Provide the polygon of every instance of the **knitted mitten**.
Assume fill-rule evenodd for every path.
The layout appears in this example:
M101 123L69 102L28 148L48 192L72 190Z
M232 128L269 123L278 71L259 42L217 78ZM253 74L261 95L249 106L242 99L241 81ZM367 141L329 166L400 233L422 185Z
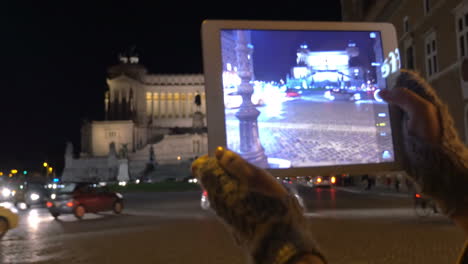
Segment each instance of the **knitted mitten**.
M202 156L193 162L192 169L194 176L200 180L202 185L207 191L211 207L216 213L227 225L231 230L237 243L247 251L255 263L275 264L292 263L306 254L313 254L325 260L312 238L302 209L294 195L267 195L250 189L245 175L236 175L236 173L227 173L220 165L217 159L206 156ZM245 166L251 166L245 162Z
M458 210L464 210L468 208L468 150L460 139L454 126L454 122L447 107L436 94L434 90L420 75L413 71L406 70L402 70L396 82L396 87L405 87L432 103L438 111L441 128L441 140L440 144L430 144L421 139L409 134L406 128L406 122L407 116L403 118L403 129L402 133L404 141L404 148L405 158L404 166L409 175L419 186L422 193L434 198L440 202L441 209L445 214L450 215L454 213Z

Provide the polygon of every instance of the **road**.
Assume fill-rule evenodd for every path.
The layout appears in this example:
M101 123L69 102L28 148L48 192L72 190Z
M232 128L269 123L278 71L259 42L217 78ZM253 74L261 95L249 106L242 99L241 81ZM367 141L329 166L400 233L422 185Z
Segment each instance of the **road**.
M71 216L61 216L59 221L54 220L44 208L36 208L21 213L21 222L19 227L9 232L0 242L0 263L168 263L174 264L179 263L227 264L246 263L241 250L235 246L229 234L212 212L201 210L199 204L200 192L184 192L182 193L134 193L125 195L126 203L125 213L121 215L113 215L112 213L90 214L80 221ZM403 263L453 263L463 242L463 235L454 225L442 216L435 215L425 219L415 217L410 199L402 197L377 195L343 189L318 189L299 187L299 192L305 201L313 232L331 263L390 263L394 264Z

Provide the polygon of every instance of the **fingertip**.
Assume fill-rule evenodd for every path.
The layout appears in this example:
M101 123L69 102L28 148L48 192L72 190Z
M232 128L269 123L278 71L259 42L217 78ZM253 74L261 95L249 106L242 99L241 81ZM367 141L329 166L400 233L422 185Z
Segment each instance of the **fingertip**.
M221 159L224 153L224 148L222 146L218 146L216 149L215 153L215 157L219 160Z
M388 96L389 92L387 89L383 89L379 91L378 94L379 96L383 98Z

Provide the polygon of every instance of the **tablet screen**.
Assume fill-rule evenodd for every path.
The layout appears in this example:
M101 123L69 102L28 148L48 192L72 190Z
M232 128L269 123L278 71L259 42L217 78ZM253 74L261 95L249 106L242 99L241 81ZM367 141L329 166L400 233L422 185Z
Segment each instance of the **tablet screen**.
M321 31L271 30L229 30L221 30L222 75L226 136L227 147L255 164L265 168L317 167L327 166L381 163L394 161L394 149L392 139L388 105L378 97L378 91L386 86L384 62L381 34L377 31Z

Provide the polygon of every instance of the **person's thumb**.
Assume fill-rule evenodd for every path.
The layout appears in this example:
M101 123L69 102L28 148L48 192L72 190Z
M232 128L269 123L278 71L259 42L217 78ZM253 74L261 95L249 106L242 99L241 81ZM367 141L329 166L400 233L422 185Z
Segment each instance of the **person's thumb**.
M405 112L411 117L420 109L424 106L429 103L424 99L412 91L404 87L396 87L392 89L386 89L379 92L379 96L385 101L390 104L395 105L400 108Z

